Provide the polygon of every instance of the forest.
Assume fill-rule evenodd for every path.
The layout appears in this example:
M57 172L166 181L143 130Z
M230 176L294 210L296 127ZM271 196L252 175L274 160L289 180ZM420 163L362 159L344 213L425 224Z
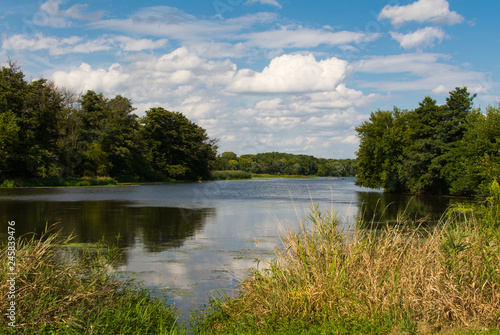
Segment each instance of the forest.
M233 152L224 152L216 158L215 168L218 170L239 170L255 174L287 175L320 176L348 177L356 175L356 165L354 159L333 159L317 158L313 156L274 152L242 155L239 157Z
M205 130L189 120L180 112L171 112L159 107L150 108L141 119L135 113L131 100L119 95L109 99L100 93L89 90L83 94L78 94L68 89L58 87L46 79L26 81L20 68L13 62L1 69L0 76L0 185L12 186L20 180L43 180L46 186L48 180L55 179L56 186L63 178L65 186L70 178L109 178L120 181L160 181L185 180L190 181L211 180L213 170L242 170L250 173L284 175L355 176L355 159L321 159L306 155L298 155L275 152L240 156L228 151L217 156L217 140L209 138Z
M471 94L466 87L458 88L450 92L445 104L439 106L436 101L427 95L415 110L402 110L396 107L391 111L379 110L372 112L369 119L356 128L360 141L357 157L358 176L356 184L367 187L384 189L391 192L408 192L418 194L423 193L462 196L474 196L482 199L490 193L490 189L500 175L500 109L489 106L484 112L479 108L474 108L473 101L476 96Z
M99 93L90 90L79 96L70 90L58 87L44 78L27 82L20 68L11 62L8 66L3 66L0 75L0 183L21 178L83 178L111 177L119 179L138 178L148 181L191 180L208 180L217 152L216 141L209 138L204 129L190 121L181 113L168 111L160 107L152 108L140 119L135 113L130 99L118 95L110 99Z

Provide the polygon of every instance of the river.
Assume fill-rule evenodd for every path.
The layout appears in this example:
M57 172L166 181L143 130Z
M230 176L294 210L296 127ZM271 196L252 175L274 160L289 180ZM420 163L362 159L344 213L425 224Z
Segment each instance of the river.
M181 321L186 319L192 306L200 307L208 302L209 296L223 289L230 293L251 267L261 266L259 259L270 260L273 249L281 243L279 238L286 227L296 229L313 204L338 213L347 229L354 227L357 218L363 217L366 222L394 222L399 212L405 212L410 217L418 219L426 216L429 222L437 220L452 202L452 198L432 196L419 196L386 194L380 191L354 186L355 178L320 178L298 179L272 178L235 181L106 187L60 188L17 188L0 190L0 214L2 222L16 220L16 236L31 232L42 233L46 224L57 224L63 235L76 234L75 242L94 243L102 238L114 242L119 234L118 246L124 251L122 261L116 270L120 276L136 278L149 287L164 286L182 314ZM0 234L2 240L8 236L6 227Z

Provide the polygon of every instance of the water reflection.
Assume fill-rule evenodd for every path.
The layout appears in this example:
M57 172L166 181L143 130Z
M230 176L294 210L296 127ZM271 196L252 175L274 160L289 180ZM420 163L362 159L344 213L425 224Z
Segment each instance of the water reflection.
M73 242L82 243L94 243L103 238L110 243L118 243L119 248L131 248L137 243L141 243L147 252L159 252L173 247L177 248L181 247L185 240L193 236L202 229L207 217L214 215L216 209L204 208L197 209L160 207L144 207L132 206L133 202L111 201L54 202L50 201L24 201L4 200L0 202L0 217L3 222L14 220L16 224L16 232L18 236L33 232L39 234L43 232L46 225L56 224L56 230L62 229L62 236L75 235ZM116 239L119 234L120 238Z
M226 181L207 183L152 185L133 187L60 188L48 189L0 189L0 221L16 220L16 236L30 232L42 233L46 224L58 222L63 235L76 234L75 242L97 242L103 237L111 243L116 241L115 236L120 235L119 245L124 251L124 259L117 271L124 276L135 276L146 285L161 285L171 290L175 302L184 314L185 318L193 304L201 305L208 302L208 296L218 289L232 289L247 271L258 264L257 258L271 259L273 249L279 244L284 225L298 230L300 219L304 219L313 203L337 213L351 225L361 216L367 222L394 222L400 212L406 212L409 217L418 219L431 214L430 220L437 220L453 200L441 197L413 197L406 195L388 194L355 186L354 179L318 178L314 179L285 179ZM0 239L7 238L6 229L0 229Z
M377 193L371 192L356 192L357 199L360 204L359 209L359 217L361 220L358 227L377 226L391 224L395 224L403 218L409 219L406 221L410 224L422 222L427 225L432 225L439 221L444 212L456 199L448 197L425 195L427 196L414 196L406 194Z

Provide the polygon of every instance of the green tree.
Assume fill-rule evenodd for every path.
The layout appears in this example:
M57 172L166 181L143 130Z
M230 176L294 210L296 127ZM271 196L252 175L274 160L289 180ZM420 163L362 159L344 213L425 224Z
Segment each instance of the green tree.
M238 156L233 152L224 152L218 156L217 159L218 165L218 169L223 170L237 170L238 168Z
M477 96L469 93L466 87L460 88L457 87L454 91L450 92L450 96L446 100L446 111L444 117L442 129L443 135L443 154L437 160L437 164L441 165L441 176L445 181L447 189L451 191L452 183L458 179L462 169L462 161L460 145L463 138L467 130L467 117L473 112L473 99Z
M27 84L25 95L25 106L22 115L19 119L20 126L23 131L23 139L21 143L25 149L24 156L25 165L27 169L27 175L35 177L50 177L59 176L61 172L58 162L57 142L60 136L59 121L62 117L62 99L54 84L44 79L40 79Z
M463 165L463 155L467 150L462 149L462 140L471 128L470 123L481 117L469 117L472 112L472 106L475 95L471 95L465 87L455 89L446 100L446 105L439 106L434 99L427 97L419 103L419 107L411 111L401 111L396 108L391 112L378 111L371 114L370 119L356 129L360 138L360 145L357 153L358 185L370 187L381 187L389 191L408 191L414 193L431 193L448 194L451 190L451 185L455 183L453 192L461 192L455 182L465 169ZM484 167L495 160L488 160L488 156L483 156ZM469 177L477 175L478 171L469 173Z
M494 179L500 180L500 108L489 107L484 115L480 110L473 110L467 117L466 130L462 139L454 152L456 159L455 177L451 184L451 193L458 195L476 195L483 198L488 194L490 186Z
M76 168L77 175L82 176L102 176L109 175L113 165L109 157L107 143L103 143L106 139L105 129L109 121L110 114L107 105L108 101L102 93L97 93L89 89L79 100L81 108L76 112L79 119L77 131L77 150L78 154L81 159L81 163Z
M142 138L144 142L146 153L146 158L151 166L159 175L159 177L166 179L186 179L190 180L203 179L210 179L211 162L215 160L216 152L216 143L208 137L205 130L189 120L182 114L178 112L171 112L159 107L146 111L146 116L141 119L143 126L141 130Z
M0 178L5 178L7 174L11 171L12 167L11 163L12 159L16 154L14 148L17 147L19 127L16 121L14 113L8 111L6 112L0 113Z
M127 175L137 175L141 173L141 167L143 163L139 134L138 132L140 127L137 114L132 113L135 109L129 99L119 95L110 100L106 101L106 112L107 116L103 131L103 136L101 140L103 149L106 153L111 164L110 174L114 176Z
M357 161L358 177L355 183L358 185L373 188L379 188L387 186L384 182L386 172L384 168L386 159L390 159L388 151L390 144L387 140L387 136L394 122L394 116L392 112L379 110L371 113L369 120L362 123L356 130L360 139L359 148L357 152Z
M441 177L440 164L436 163L435 159L443 154L443 141L445 136L441 126L446 107L437 105L435 100L427 96L414 111L410 113L407 120L408 123L406 144L404 148L403 159L399 172L400 179L404 182L406 189L413 193L419 193L428 192L435 193L442 192L443 188L443 181Z

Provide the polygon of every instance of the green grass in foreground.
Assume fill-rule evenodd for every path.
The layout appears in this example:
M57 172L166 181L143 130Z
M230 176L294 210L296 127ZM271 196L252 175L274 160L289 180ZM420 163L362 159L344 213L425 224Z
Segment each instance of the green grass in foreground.
M196 328L199 334L500 334L500 231L497 218L487 215L480 221L469 211L453 210L433 230L408 229L406 223L376 231L359 230L348 238L341 230L338 217L330 213L324 214L314 208L300 231L288 231L283 238L284 248L277 250L276 258L263 268L256 269L240 284L237 298L215 297L204 315L199 315Z
M42 235L39 239L18 238L16 249L15 264L17 274L15 282L15 295L16 311L15 330L24 334L176 334L176 313L174 309L166 305L164 297L151 297L152 292L133 281L119 281L110 274L110 269L117 254L115 249L91 248L81 248L75 258L75 249L70 249L68 245L70 238L62 240L58 233ZM0 275L0 305L4 319L0 326L0 333L7 333L13 330L5 316L9 301L7 297L10 288L8 267L7 244L2 244L0 255L2 265Z

